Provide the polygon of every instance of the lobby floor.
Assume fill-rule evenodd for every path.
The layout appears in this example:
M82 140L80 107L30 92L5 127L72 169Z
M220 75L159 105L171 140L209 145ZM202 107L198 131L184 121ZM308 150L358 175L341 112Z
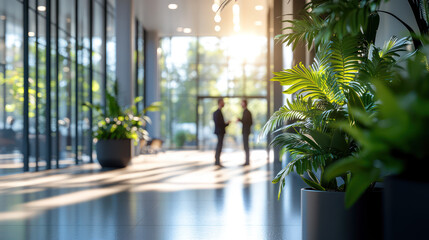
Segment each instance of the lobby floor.
M132 165L123 169L103 170L96 164L89 164L54 170L10 175L0 177L0 240L121 240L144 239L154 240L197 239L216 239L299 240L301 236L300 215L300 180L290 176L281 198L277 200L278 185L270 183L276 171L272 162L267 162L266 151L252 151L251 156L251 166L242 167L244 156L242 152L223 153L222 157L225 168L219 168L213 165L213 152L187 151L169 151L155 155L144 155L134 159Z

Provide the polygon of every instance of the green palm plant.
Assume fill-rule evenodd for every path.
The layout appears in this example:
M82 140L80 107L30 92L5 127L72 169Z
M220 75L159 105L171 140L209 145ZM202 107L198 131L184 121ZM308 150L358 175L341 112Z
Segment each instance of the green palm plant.
M137 144L139 139L144 139L148 141L149 135L145 128L147 124L151 121L149 117L145 115L148 111L158 111L160 108L160 102L155 102L145 108L141 111L138 111L136 105L144 99L141 97L136 97L132 105L127 108L122 108L118 102L117 85L115 83L114 96L107 91L106 92L106 109L104 112L102 106L98 104L92 104L88 102L83 103L83 106L90 108L96 111L95 118L98 121L97 128L94 132L94 137L99 140L118 139L133 139L135 144Z
M427 159L429 154L426 142L429 135L426 129L429 118L429 73L427 64L428 48L426 47L418 54L408 59L406 69L396 69L391 73L392 81L387 83L376 77L372 80L376 88L376 95L380 102L379 111L374 115L370 115L357 109L352 109L358 116L361 126L352 126L342 123L344 130L354 138L359 144L361 151L337 162L327 169L327 175L328 179L334 178L338 174L350 173L355 176L346 192L346 204L351 205L354 199L360 196L371 182L381 177L395 174L406 179L427 182L426 172L429 166Z
M314 62L310 67L306 67L302 64L275 74L273 81L278 81L282 85L289 86L283 93L288 94L296 93L297 97L287 103L272 115L264 127L262 134L267 134L273 131L279 133L274 138L271 144L291 153L292 161L274 177L273 183L279 183L279 197L285 184L285 177L292 172L298 173L306 184L314 189L326 191L345 191L351 182L352 177L351 173L344 172L328 179L325 173L325 168L342 159L350 156L357 152L359 148L354 138L338 126L338 122L344 122L350 126L360 125L359 118L354 110L357 109L370 115L376 114L377 106L373 92L373 87L368 79L376 76L386 82L391 80L390 69L396 64L398 52L403 51L409 41L402 39L392 38L381 50L363 40L364 35L340 39L334 36L330 42L319 45Z

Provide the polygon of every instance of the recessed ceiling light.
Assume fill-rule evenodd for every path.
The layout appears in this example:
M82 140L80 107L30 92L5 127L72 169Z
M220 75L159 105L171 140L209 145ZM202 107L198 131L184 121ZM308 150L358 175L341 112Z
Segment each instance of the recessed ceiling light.
M46 11L46 6L38 6L37 9L38 11L42 12Z
M219 8L219 5L216 3L215 2L212 6L212 10L213 12L217 12Z
M178 8L178 5L176 4L170 4L169 3L168 8L173 10Z
M177 31L179 32L183 32L183 27L177 27Z
M192 32L191 28L184 28L183 31L185 33L191 33Z
M260 11L261 11L265 8L261 5L256 5L255 8L255 10Z
M214 20L217 24L218 23L221 21L221 16L218 14L216 14L214 18Z
M260 21L255 21L255 25L258 26L262 26L262 22Z
M33 32L28 32L28 36L30 37L34 37L35 35L35 33Z
M219 32L221 29L222 28L218 25L216 25L215 28L214 28L216 32Z

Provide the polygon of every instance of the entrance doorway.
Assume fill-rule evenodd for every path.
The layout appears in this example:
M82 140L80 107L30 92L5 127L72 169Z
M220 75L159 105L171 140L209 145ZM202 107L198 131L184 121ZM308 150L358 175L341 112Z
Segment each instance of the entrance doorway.
M198 101L197 135L198 147L201 150L214 150L217 142L216 134L215 136L214 132L213 112L217 110L217 101L219 97L215 97L199 96ZM225 103L225 107L222 110L225 121L231 120L231 124L226 129L223 151L235 151L243 149L242 138L242 124L236 120L242 117L243 110L241 104L242 97L233 96L235 97L223 97ZM264 138L259 139L259 135L262 128L267 121L267 102L266 97L247 97L249 110L252 114L253 123L252 128L252 132L249 138L250 149L266 149L267 143L266 139Z

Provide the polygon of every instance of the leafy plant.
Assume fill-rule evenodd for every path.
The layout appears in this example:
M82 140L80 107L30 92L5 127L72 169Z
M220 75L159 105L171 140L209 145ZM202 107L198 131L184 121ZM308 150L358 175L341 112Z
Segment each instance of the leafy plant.
M351 185L355 184L351 179L360 177L346 171L327 176L325 168L344 158L354 155L360 149L353 136L343 129L342 122L348 126L359 126L361 122L359 112L363 112L371 116L376 114L377 108L373 86L369 79L376 78L386 83L391 82L392 78L391 70L395 68L399 52L404 50L409 43L407 38L401 39L393 38L382 48L377 48L373 44L378 26L378 21L376 17L369 22L365 21L354 25L360 29L356 32L341 28L338 26L349 26L350 23L337 23L336 12L346 7L363 8L354 13L365 13L364 16L376 16L375 7L380 1L343 1L339 9L330 5L331 1L312 1L307 7L304 18L290 21L292 30L300 30L293 33L280 36L285 43L295 43L299 40L306 40L308 46L316 44L316 56L313 63L310 67L306 67L301 63L291 69L287 69L277 73L272 80L289 87L283 93L288 94L296 94L296 98L288 102L270 117L263 129L265 135L273 131L278 134L274 137L272 144L290 152L293 160L274 178L273 183L279 183L279 197L285 184L285 177L292 172L298 173L306 184L315 189L327 191L345 191ZM364 190L375 183L373 181L364 186ZM349 199L353 203L357 198ZM304 31L308 26L310 31ZM365 5L356 4L360 2Z
M384 0L347 0L343 1L329 0L314 0L307 3L300 15L297 19L284 21L290 25L282 30L290 33L278 35L277 38L288 45L290 45L294 48L301 42L307 43L309 50L313 45L317 48L320 45L331 41L332 35L335 34L337 38L342 39L345 37L354 37L364 33L369 44L374 42L379 23L379 17L376 11L380 4Z
M328 168L326 172L328 179L333 178L339 174L351 173L354 177L346 193L346 204L351 205L354 199L364 192L370 182L387 175L397 174L407 179L423 181L428 181L426 175L429 164L429 149L426 144L429 137L427 126L429 119L429 74L427 60L429 49L425 48L419 54L408 60L406 69L395 70L393 81L388 85L384 82L377 79L373 81L377 98L380 103L378 114L370 115L357 109L352 110L362 124L358 126L350 126L342 124L346 132L356 139L361 151L337 162Z
M176 147L180 148L183 147L186 141L192 141L192 139L193 135L189 132L184 130L181 130L177 132L176 133L174 136L174 141L176 145Z
M93 109L97 112L96 119L98 119L97 129L94 133L94 137L99 140L106 139L134 139L136 144L138 139L148 139L149 135L145 128L146 124L150 122L150 118L144 115L147 111L158 111L160 107L160 102L156 102L145 108L142 112L137 111L136 103L143 101L142 97L135 98L132 106L125 109L121 108L117 100L117 90L115 90L115 97L106 91L106 112L104 113L101 105L95 105L87 102L82 105Z

